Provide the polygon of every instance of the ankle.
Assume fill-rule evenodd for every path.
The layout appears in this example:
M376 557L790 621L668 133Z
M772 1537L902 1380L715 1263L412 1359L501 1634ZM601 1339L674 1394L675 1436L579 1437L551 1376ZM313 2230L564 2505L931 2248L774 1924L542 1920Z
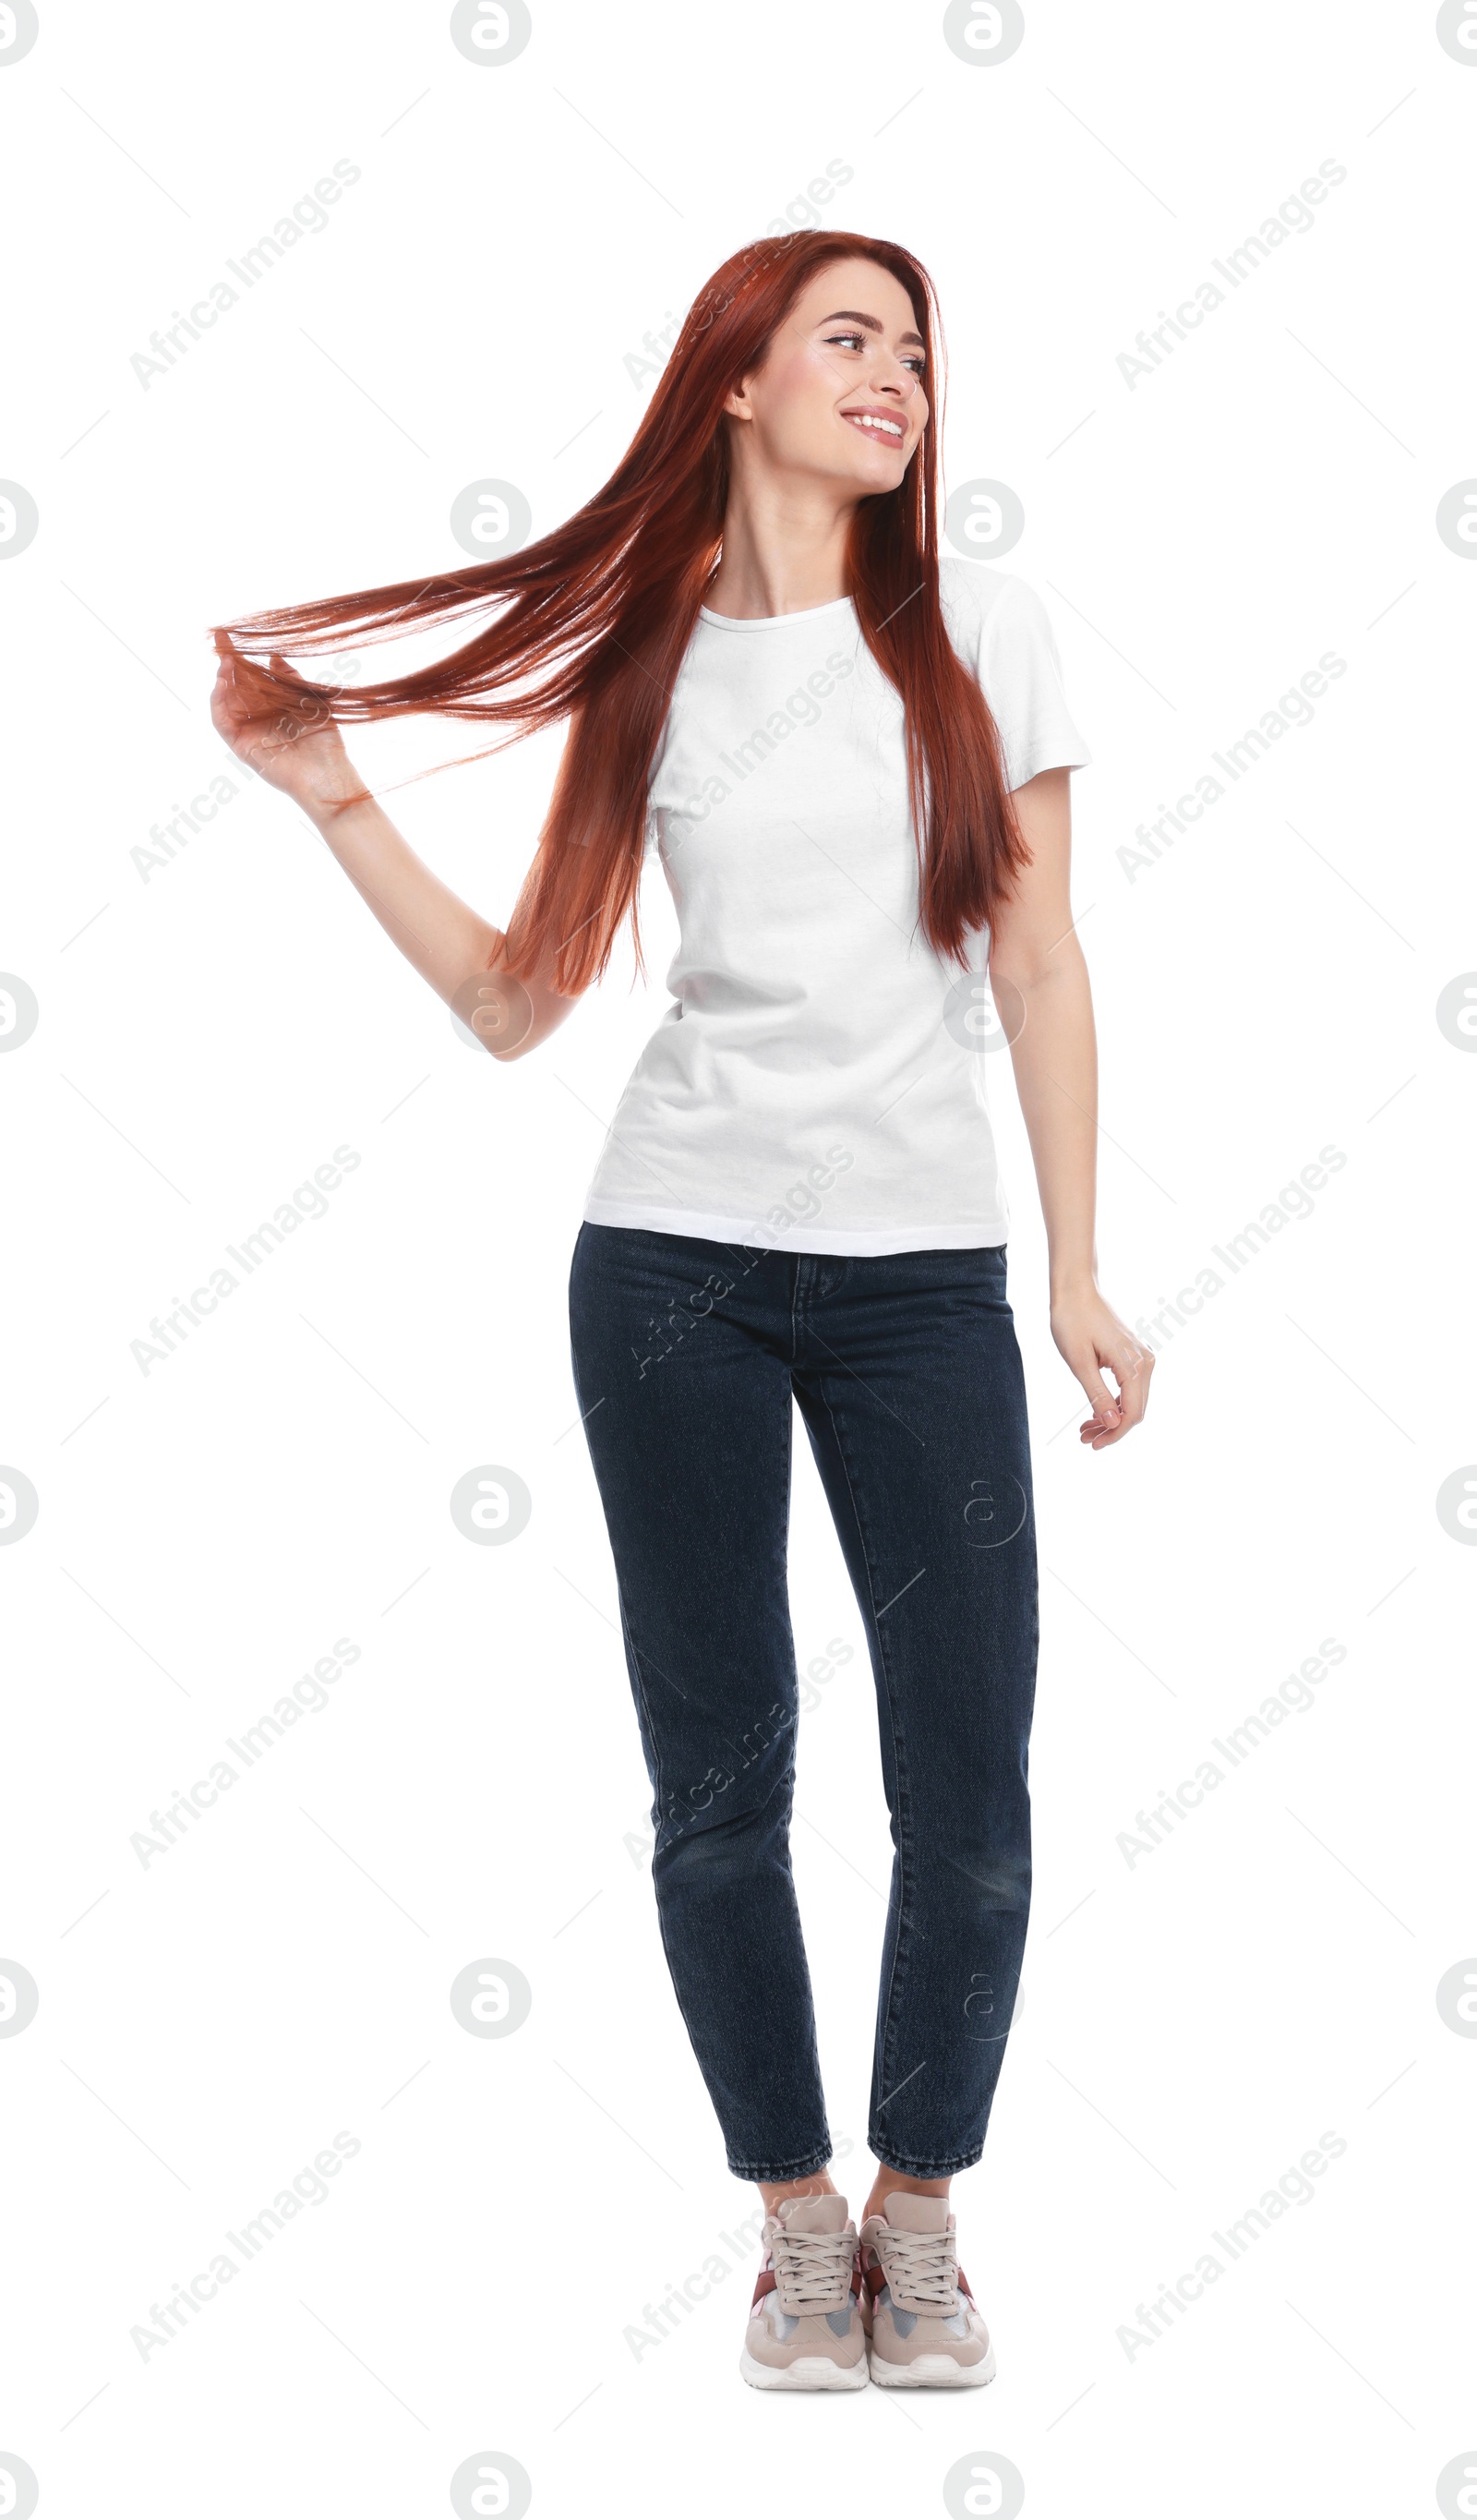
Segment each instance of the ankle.
M791 2197L832 2195L838 2192L827 2169L799 2179L775 2182L757 2182L766 2217L777 2214L781 2203Z
M920 2179L878 2165L872 2188L859 2221L859 2225L871 2215L883 2213L887 2196L901 2192L909 2194L948 2198L951 2185L950 2178L932 2180Z

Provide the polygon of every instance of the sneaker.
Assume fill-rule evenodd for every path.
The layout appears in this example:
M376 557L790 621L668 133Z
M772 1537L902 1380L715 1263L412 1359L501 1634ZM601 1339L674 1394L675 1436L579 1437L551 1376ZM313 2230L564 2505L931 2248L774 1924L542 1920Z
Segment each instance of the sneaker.
M861 2229L859 2255L864 2277L863 2314L869 2331L871 2378L880 2385L896 2387L958 2387L983 2385L996 2377L996 2362L989 2336L957 2260L956 2222L945 2198L899 2192L884 2198L884 2212L868 2218Z
M841 2195L787 2197L765 2223L762 2240L764 2254L740 2358L740 2374L749 2385L762 2389L843 2390L864 2388L868 2378L866 2343L859 2307L861 2282L856 2230Z

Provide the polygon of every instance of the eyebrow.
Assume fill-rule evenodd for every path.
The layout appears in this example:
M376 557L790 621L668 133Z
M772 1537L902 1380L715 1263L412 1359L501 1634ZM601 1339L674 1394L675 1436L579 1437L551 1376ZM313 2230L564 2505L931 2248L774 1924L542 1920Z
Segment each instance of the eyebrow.
M824 324L845 319L874 334L881 335L885 329L877 318L855 310L837 310L831 315L820 320ZM925 346L920 336L916 332L907 332L899 337L903 342L916 344L919 347Z

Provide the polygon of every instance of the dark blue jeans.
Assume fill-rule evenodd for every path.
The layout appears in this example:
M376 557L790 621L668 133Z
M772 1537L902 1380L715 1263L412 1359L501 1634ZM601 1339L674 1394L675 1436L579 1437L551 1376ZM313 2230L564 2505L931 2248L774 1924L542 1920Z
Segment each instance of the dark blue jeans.
M584 1223L575 1248L569 1292L575 1381L615 1561L627 1660L653 1794L653 1878L663 1943L679 2002L738 2176L778 2182L814 2173L830 2158L811 1993L788 1853L798 1690L785 1580L793 1401L803 1417L869 1637L894 1852L873 2058L870 2138L879 2160L920 2178L944 2177L979 2159L1017 1990L1031 1887L1027 1757L1039 1637L1034 1514L1022 1372L1000 1246L864 1257L796 1254Z

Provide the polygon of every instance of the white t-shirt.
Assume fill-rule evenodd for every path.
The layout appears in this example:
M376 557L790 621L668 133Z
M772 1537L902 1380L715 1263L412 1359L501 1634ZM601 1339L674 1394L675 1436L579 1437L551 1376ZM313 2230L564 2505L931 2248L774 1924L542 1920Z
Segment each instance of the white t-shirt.
M1008 1226L985 1098L989 1052L1005 1043L987 989L988 931L970 934L968 974L937 957L919 926L917 856L907 789L903 702L867 649L850 597L801 612L740 621L702 608L679 674L650 781L648 849L657 848L680 919L680 944L667 977L672 1001L636 1066L612 1122L583 1211L588 1221L805 1252L869 1254L1003 1243ZM1092 759L1068 713L1054 638L1040 597L1019 578L964 560L941 562L941 603L952 643L979 679L1001 733L1011 789L1045 769Z

